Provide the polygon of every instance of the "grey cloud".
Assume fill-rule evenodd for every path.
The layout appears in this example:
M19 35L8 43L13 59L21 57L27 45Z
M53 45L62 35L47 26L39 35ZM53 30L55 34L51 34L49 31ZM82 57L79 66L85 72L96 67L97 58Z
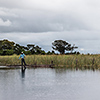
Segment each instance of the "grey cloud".
M99 31L93 31L95 32L91 31L93 32L89 31L84 31L80 30L82 31L72 31L56 32L52 32L36 33L19 33L21 34L15 33L3 33L1 34L0 32L0 39L4 39L4 38L15 41L16 42L22 45L26 45L28 43L33 43L40 46L46 51L52 50L52 42L57 39L61 39L66 41L72 44L73 45L74 43L77 47L78 46L77 52L78 51L80 51L82 53L99 53L100 47L99 43L100 43Z
M2 32L42 32L57 31L76 30L80 30L85 29L85 30L89 29L86 24L84 24L81 20L77 19L73 16L72 16L69 14L56 13L50 12L46 13L45 11L40 11L38 12L37 10L37 12L26 10L17 10L16 15L17 16L3 16L3 18L7 19L8 17L10 21L11 19L12 24L13 25L7 28L5 27L1 28L0 32L1 31Z
M91 20L87 23L88 22L83 20L87 18L87 16L88 16L86 12L84 12L85 10L87 11L86 7L88 6L84 7L85 3L82 1L82 2L70 0L70 1L61 0L55 1L57 0L52 1L54 0L48 1L44 0L40 1L39 0L35 1L30 0L30 2L26 0L23 3L23 0L20 0L20 2L17 0L13 1L13 0L4 1L6 0L2 1L0 1L0 4L2 8L0 10L2 13L1 15L0 13L0 18L7 20L7 19L11 21L12 25L13 26L7 27L9 28L3 27L1 28L0 32L45 32L56 31L60 31L83 30L88 30L92 27L90 22ZM80 16L84 14L86 15L82 16ZM83 11L81 10L79 9L83 9ZM77 4L80 3L80 5Z
M99 36L100 28L99 29L100 23L100 15L99 11L100 7L100 1L96 0L86 0L1 0L0 3L0 17L2 25L1 23L0 26L0 39L9 38L7 39L13 40L19 43L24 45L27 43L33 43L37 44L41 46L46 50L51 50L51 42L57 39L62 39L67 41L72 44L76 44L81 52L85 52L85 53L90 51L91 53L94 52L99 52L99 44L100 40ZM92 44L96 46L94 46L90 45ZM22 38L23 36L23 40Z
M8 19L5 21L0 18L0 26L10 26L11 24L11 23Z

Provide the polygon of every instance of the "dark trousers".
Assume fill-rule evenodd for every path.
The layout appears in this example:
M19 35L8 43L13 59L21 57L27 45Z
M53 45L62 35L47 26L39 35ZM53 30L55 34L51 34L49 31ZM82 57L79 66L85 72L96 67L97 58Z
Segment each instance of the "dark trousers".
M24 67L26 65L25 61L26 60L22 58L21 61L22 67L24 62Z

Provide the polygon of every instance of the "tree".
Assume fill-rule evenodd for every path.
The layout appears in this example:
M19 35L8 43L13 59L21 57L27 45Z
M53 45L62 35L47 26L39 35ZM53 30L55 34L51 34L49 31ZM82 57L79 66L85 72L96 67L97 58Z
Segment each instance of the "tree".
M72 52L75 48L79 48L75 46L76 45L70 46L72 45L67 42L62 40L55 40L52 44L53 46L52 47L53 49L58 51L59 52L61 53L59 54L65 54L65 51L71 51Z
M50 52L49 50L47 53L47 55L51 55L56 53L53 51Z
M10 49L6 50L6 55L13 55L14 54L14 50L8 50Z
M35 46L35 50L36 54L41 54L42 51L40 47L39 46Z
M14 47L14 53L18 55L22 52L22 49L20 45L18 44L17 43Z
M68 46L68 43L66 41L60 40L56 40L52 43L53 47L52 47L55 51L56 49L59 53L60 51L60 54L64 54L66 49L66 46Z
M45 54L45 51L43 50L40 49L42 48L37 45L36 46L33 44L28 44L27 47L30 52L31 50L31 54Z
M75 46L75 43L71 48L71 52L72 54L73 50L78 48L79 47Z
M14 47L15 43L7 40L5 38L4 40L0 40L0 55L10 55L14 54Z
M3 55L3 50L0 50L0 55Z
M28 44L27 46L29 52L30 50L31 54L35 54L35 45L33 44Z
M5 50L9 49L9 50L14 48L14 44L16 43L6 40L5 38L4 40L0 40L0 50Z
M28 55L35 54L46 54L44 50L40 49L42 48L37 45L36 46L33 44L29 44L25 47L26 46L22 46L19 44L17 44L11 41L7 40L0 40L0 55L10 55L15 54L19 55L22 51L26 54Z

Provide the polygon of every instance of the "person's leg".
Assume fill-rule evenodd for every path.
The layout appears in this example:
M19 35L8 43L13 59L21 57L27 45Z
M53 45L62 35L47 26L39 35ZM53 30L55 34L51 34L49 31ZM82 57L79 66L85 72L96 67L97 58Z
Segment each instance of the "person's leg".
M23 67L23 59L21 59L21 64Z
M25 60L24 58L23 61L24 65L26 65Z

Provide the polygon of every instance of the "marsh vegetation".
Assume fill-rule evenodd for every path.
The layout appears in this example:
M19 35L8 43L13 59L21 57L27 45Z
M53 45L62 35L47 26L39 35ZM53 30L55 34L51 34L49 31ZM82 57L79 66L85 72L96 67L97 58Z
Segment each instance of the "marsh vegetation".
M52 62L50 61L53 61L54 67L58 67L73 68L77 68L75 67L82 68L96 68L96 69L100 68L100 55L26 55L25 60L28 66L29 65L48 65ZM21 61L17 58L19 58L19 55L12 55L10 56L0 56L0 65L2 66L13 65L17 65L21 64Z

